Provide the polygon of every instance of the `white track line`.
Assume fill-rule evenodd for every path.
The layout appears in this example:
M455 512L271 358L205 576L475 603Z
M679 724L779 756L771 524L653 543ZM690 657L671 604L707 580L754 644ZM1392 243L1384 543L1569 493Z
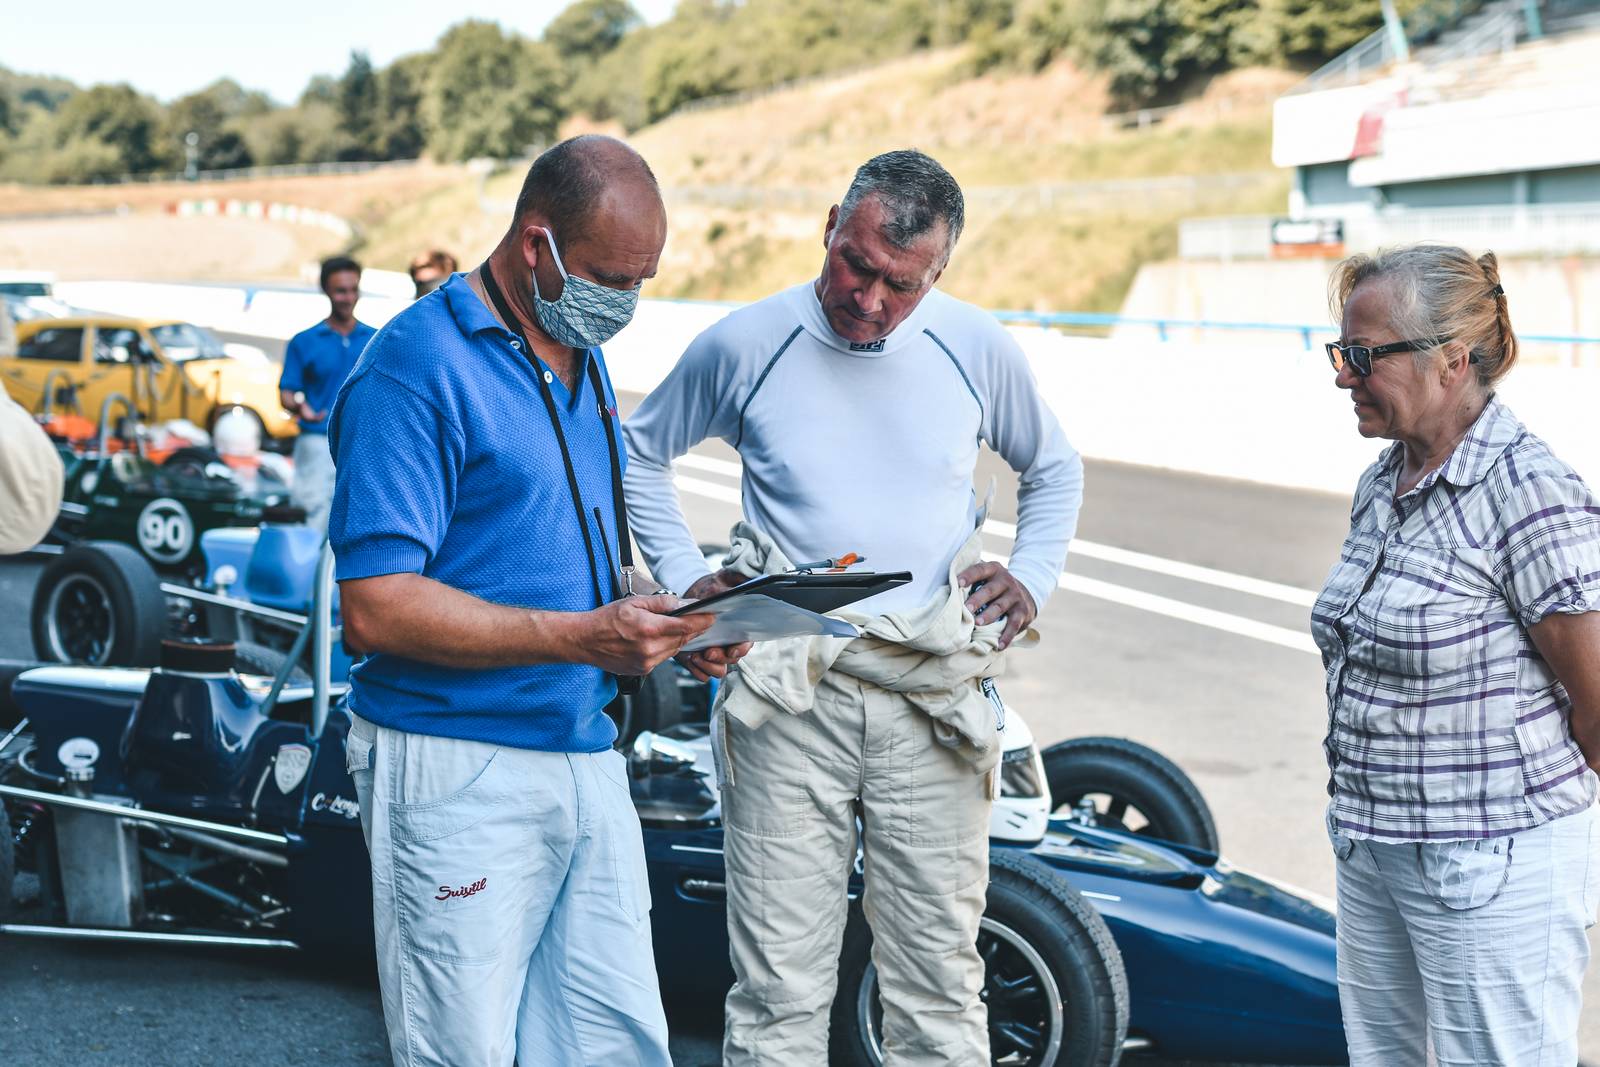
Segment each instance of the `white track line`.
M1072 574L1063 574L1058 581L1059 587L1072 592L1155 613L1215 629L1314 654L1318 651L1308 634L1229 613L1201 607L1170 598ZM738 489L686 475L675 475L674 482L680 491L727 503L740 504L741 497ZM985 552L985 558L1003 562L1006 557ZM706 463L684 465L709 470ZM1189 566L1171 561L1161 561L1181 567ZM723 461L711 460L707 463L723 464Z
M684 475L674 475L674 484L682 491L724 502L738 504L742 503L740 490L738 489Z
M1315 603L1317 593L1311 590L1157 556L1081 539L1074 539L1068 552L1086 557L1309 608ZM733 478L741 478L742 468L738 463L688 453L675 461L679 466ZM985 522L984 533L1013 542L1016 535L1016 525L991 519ZM736 493L716 498L738 503L740 496ZM699 485L722 489L712 483L690 479Z
M675 465L720 474L734 478L742 477L742 466L738 463L690 453L679 457L673 461Z
M1075 538L1071 543L1069 553L1223 588L1310 608L1318 597L1315 591L1111 546ZM1016 534L1016 525L991 519L985 522L984 533L1014 542Z
M1063 574L1058 580L1058 586L1064 590L1163 615L1172 618L1314 654L1320 653L1308 633L1258 621L1234 614L1201 607L1177 600L1073 574ZM984 558L1004 563L1005 557L986 552Z

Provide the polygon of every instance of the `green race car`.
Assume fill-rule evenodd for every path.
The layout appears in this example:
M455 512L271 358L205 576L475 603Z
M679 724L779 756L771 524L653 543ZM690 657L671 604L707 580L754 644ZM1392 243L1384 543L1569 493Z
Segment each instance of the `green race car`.
M289 504L289 487L270 463L233 465L208 447L181 447L167 454L146 454L143 435L134 427L114 439L109 413L117 397L105 404L97 437L84 448L59 445L66 480L60 517L39 551L57 556L43 570L34 593L31 619L36 654L49 661L98 663L124 662L132 649L159 641L163 633L187 628L172 613L187 614L195 609L183 597L161 597L156 576L170 586L194 586L205 574L200 535L213 528L259 525L266 510Z

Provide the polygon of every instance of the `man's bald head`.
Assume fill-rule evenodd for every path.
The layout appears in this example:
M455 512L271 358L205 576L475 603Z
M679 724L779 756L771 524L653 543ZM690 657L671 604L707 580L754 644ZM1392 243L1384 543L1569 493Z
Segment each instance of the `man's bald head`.
M559 234L583 228L611 192L647 193L660 200L657 179L641 155L619 140L604 135L588 134L566 139L542 153L530 167L517 201L512 225L513 231L525 223L531 213L541 216Z

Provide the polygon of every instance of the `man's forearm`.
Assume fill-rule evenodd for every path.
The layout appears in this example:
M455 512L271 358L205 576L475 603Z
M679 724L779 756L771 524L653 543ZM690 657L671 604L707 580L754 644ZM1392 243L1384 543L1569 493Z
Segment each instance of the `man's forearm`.
M576 614L495 605L421 575L407 573L341 582L341 605L345 629L353 645L364 652L383 652L442 666L466 668L484 668L578 661Z
M1009 568L1024 585L1041 608L1055 588L1066 558L1068 547L1074 535L1083 497L1083 464L1080 456L1073 450L1054 467L1048 479L1025 485L1019 490L1017 532L1013 546Z

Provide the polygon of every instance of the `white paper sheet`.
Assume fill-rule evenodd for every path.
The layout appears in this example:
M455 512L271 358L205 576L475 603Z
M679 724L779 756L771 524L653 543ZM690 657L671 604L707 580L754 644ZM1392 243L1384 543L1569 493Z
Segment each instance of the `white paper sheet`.
M684 651L697 651L706 648L795 636L821 635L849 638L859 637L859 631L851 624L830 618L764 595L750 594L708 605L704 611L718 617L711 628L685 645ZM698 614L691 606L684 614Z

